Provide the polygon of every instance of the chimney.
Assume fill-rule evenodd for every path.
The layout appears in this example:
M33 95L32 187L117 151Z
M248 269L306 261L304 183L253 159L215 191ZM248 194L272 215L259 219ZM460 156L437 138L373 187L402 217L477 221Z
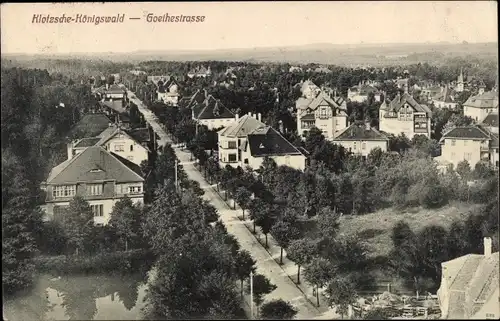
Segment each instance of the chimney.
M491 256L492 252L492 241L490 237L484 237L484 256L487 257Z
M371 129L370 121L366 120L365 123L365 129L368 131L372 130Z
M110 89L109 88L109 84L107 82L106 84L106 90Z
M71 142L67 143L67 148L68 160L70 160L72 158L73 154L73 141L69 141Z
M257 118L260 122L261 120L261 113L258 113L257 116L259 118Z
M238 121L239 119L239 114L236 114L235 116L235 120Z

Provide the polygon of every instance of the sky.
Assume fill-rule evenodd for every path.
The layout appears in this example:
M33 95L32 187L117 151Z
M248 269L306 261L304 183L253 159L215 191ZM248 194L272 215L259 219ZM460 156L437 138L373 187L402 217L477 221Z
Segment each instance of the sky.
M52 54L151 51L232 49L237 48L276 47L323 43L342 44L379 43L470 42L497 42L497 1L414 1L300 2L206 2L144 3L5 3L1 5L1 53ZM57 16L64 15L74 17L78 14L85 15L108 16L125 15L123 23L107 24L80 23L54 24L32 23L35 14ZM151 13L158 16L169 15L205 16L204 22L196 23L165 22L161 23L146 22L146 16ZM128 18L142 18L132 21Z

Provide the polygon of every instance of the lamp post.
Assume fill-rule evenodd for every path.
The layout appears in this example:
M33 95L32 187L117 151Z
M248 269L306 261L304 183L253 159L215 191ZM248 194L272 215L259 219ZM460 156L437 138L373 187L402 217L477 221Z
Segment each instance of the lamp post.
M254 315L253 302L253 273L251 270L250 275L250 302L251 314L251 318L252 320Z

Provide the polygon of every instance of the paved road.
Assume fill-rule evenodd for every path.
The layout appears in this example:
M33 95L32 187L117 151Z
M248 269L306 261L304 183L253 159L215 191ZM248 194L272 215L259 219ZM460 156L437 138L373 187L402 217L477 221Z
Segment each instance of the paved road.
M298 309L297 319L311 319L309 318L322 319L331 315L331 310L324 307L316 308L304 295L297 287L280 266L256 239L252 233L245 227L244 223L238 219L239 211L230 209L228 207L216 192L213 191L203 177L190 161L190 153L182 150L178 148L174 148L175 152L181 163L185 163L183 167L189 179L197 181L205 191L204 198L210 202L218 211L221 219L225 225L229 233L235 236L240 244L241 248L249 251L257 263L257 272L266 276L271 282L277 286L276 290L266 296L266 300L280 298L290 302L295 305ZM137 105L139 110L150 125L160 138L158 142L159 146L171 141L156 116L130 91L128 91L128 98Z

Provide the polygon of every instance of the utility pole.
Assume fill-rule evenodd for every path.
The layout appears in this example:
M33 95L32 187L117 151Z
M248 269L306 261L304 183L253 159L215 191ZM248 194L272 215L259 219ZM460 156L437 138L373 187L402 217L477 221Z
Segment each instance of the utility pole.
M254 315L253 306L253 273L251 270L250 275L250 302L251 314L251 318L252 320Z

